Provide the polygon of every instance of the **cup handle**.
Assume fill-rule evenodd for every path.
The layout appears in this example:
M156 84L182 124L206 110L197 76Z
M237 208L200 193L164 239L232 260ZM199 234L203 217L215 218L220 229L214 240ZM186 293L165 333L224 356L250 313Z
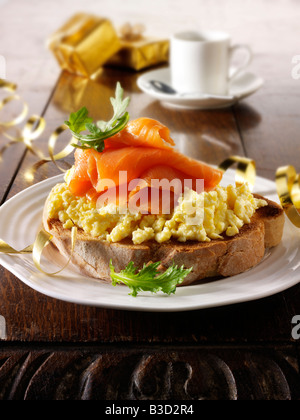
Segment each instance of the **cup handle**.
M231 60L235 52L240 49L245 51L246 53L244 62L236 68L229 74L228 79L230 81L234 78L244 69L251 63L253 56L253 54L251 49L248 45L244 44L240 44L230 47L229 55L230 59Z

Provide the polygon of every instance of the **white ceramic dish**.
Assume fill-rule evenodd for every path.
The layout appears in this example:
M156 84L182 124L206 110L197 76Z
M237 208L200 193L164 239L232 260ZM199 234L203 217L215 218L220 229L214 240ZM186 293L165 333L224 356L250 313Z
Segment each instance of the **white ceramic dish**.
M10 255L0 254L0 263L28 286L45 295L65 301L92 306L137 311L164 312L187 311L248 301L266 297L282 291L300 282L300 260L299 233L287 219L282 243L277 247L267 252L265 258L258 266L247 272L236 276L206 283L178 288L175 294L170 296L162 294L141 293L135 298L128 295L129 289L124 286L114 286L91 278L86 278L76 273L69 267L58 276L51 276L40 273L34 266L31 255ZM22 249L33 242L40 225L44 203L52 187L56 184L63 181L64 176L60 175L35 185L13 197L0 208L0 238L4 240L17 249ZM274 183L258 176L255 191L278 202ZM234 171L230 170L225 173L222 184L234 183ZM46 271L56 272L58 267L47 261L43 261L43 266Z
M190 109L215 109L228 107L240 100L256 92L264 83L263 79L248 71L244 71L233 79L229 86L229 90L228 95L224 96L211 95L207 94L172 94L162 93L154 89L148 81L154 80L159 81L171 86L170 68L165 68L148 72L138 78L137 83L141 90L154 98L169 106Z

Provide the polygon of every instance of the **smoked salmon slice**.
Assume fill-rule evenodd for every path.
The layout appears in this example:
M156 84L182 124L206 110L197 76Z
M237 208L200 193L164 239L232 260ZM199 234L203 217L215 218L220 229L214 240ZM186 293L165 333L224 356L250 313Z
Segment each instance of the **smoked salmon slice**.
M109 139L105 140L105 148L103 152L98 152L93 149L76 149L75 154L75 163L73 173L69 185L70 192L77 196L97 196L106 191L113 185L117 187L135 182L134 188L129 188L130 197L139 190L139 182L135 180L142 180L147 187L151 186L151 179L161 180L165 179L170 181L174 179L185 180L192 180L193 190L197 180L204 180L204 187L206 191L215 188L220 182L224 173L203 162L193 159L182 154L174 148L174 141L171 139L169 129L159 122L148 118L140 118L129 123L124 130Z
M165 165L161 165L152 167L144 172L137 183L136 187L131 188L127 200L129 209L134 208L137 198L139 198L139 210L144 214L170 214L170 212L175 206L180 196L184 193L185 187L191 188L199 193L204 192L203 183L191 176L187 181L187 175L178 170Z
M71 180L69 182L68 186L71 193L77 196L82 196L86 195L87 191L94 187L93 186L91 180L88 173L89 153L83 153L82 153L81 149L77 149L74 154L75 158L75 163L73 167L73 172ZM88 152L90 149L86 151Z
M126 181L129 183L133 180L139 178L146 171L150 169L154 166L165 165L184 173L187 179L195 178L204 180L204 186L206 190L214 188L220 181L222 177L222 172L213 168L202 162L197 161L182 154L175 149L160 149L141 147L128 147L119 149L110 149L103 153L99 153L92 150L89 161L89 172L90 178L95 189L99 192L103 191L105 187L105 181L108 179L113 181L117 185ZM124 173L124 177L122 180L122 173Z
M115 148L127 146L136 146L160 148L167 149L176 144L170 136L170 130L165 126L156 120L148 118L139 118L128 123L124 130L104 142L106 148Z
M191 176L188 179L191 183L187 182L187 175L182 172L169 166L162 165L152 167L144 172L140 177L140 179L135 188L131 189L129 194L129 198L131 197L141 189L146 187L149 188L156 188L172 190L176 196L181 195L184 191L185 186L192 189L196 191L200 187L200 183L197 184L197 179ZM165 183L162 181L168 181ZM179 181L178 183L174 181Z

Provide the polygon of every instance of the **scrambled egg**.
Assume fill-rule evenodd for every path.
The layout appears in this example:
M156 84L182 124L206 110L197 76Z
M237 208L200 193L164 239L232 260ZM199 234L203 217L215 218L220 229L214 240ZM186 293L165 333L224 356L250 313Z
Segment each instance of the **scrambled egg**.
M143 215L139 213L132 213L128 211L124 214L114 205L110 204L97 210L96 204L83 197L75 197L69 192L67 182L54 187L50 194L48 202L48 218L61 220L65 229L70 229L75 225L94 237L111 242L118 242L125 238L131 238L134 244L140 244L151 239L161 243L175 237L179 242L185 242L189 240L203 241L208 242L212 239L223 239L222 233L232 237L237 234L242 226L249 223L251 218L257 209L268 204L265 200L255 198L251 193L247 183L237 187L230 185L226 187L217 187L214 191L206 192L199 194L192 190L186 190L171 215Z

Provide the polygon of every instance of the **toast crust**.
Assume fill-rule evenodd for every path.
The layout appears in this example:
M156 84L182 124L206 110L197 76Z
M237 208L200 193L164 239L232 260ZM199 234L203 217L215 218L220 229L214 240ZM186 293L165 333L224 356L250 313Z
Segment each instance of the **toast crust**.
M200 280L217 276L228 277L244 272L257 265L263 259L266 249L276 246L281 242L285 218L283 210L280 205L261 196L254 194L256 198L262 198L267 201L268 205L257 210L250 223L243 226L237 235L230 237L223 236L223 240L217 239L206 242L189 241L182 243L174 239L161 244L154 241L145 242L140 245L134 245L131 240L127 239L117 243L109 243L90 236L81 229L78 230L77 240L71 261L75 269L84 275L111 282L109 264L111 259L116 271L124 270L131 260L140 270L144 263L161 261L161 269L165 269L174 263L180 266L193 267L193 271L189 274L181 285L188 285ZM71 237L70 230L64 229L62 223L57 220L49 220L47 216L46 202L43 219L43 227L54 236L52 242L64 257L69 258L71 253Z

